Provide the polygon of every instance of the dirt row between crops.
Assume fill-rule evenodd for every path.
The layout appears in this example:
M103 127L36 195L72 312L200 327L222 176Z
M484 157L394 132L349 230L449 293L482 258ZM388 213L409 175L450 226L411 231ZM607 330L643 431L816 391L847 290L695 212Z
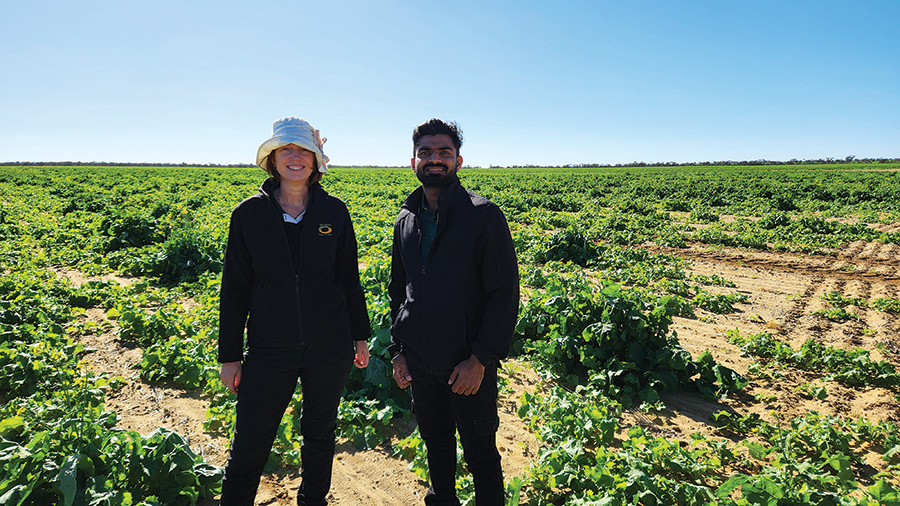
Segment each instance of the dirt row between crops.
M878 297L900 299L900 256L897 246L874 243L854 243L836 256L818 256L703 247L665 251L687 258L695 274L718 275L735 282L736 288L707 287L712 291L741 292L750 297L747 304L737 304L737 312L723 316L698 310L694 318L676 318L672 327L684 347L695 357L708 349L719 362L745 375L753 358L741 356L739 348L727 342L726 331L737 329L746 335L765 331L797 348L810 337L828 346L850 349L857 346L871 351L873 360L888 360L896 365L900 356L900 324L896 315L860 308L860 321L834 323L811 312L830 307L819 297L835 289L845 296L872 300ZM891 392L881 388L853 389L827 382L828 397L822 401L805 399L793 387L817 380L821 375L788 369L782 382L772 384L754 381L736 398L714 403L694 394L672 394L665 397L666 410L656 414L628 412L623 416L623 429L633 425L643 426L650 434L686 441L695 433L719 436L710 424L710 415L725 408L742 414L757 413L769 422L785 421L812 411L851 419L863 416L870 420L900 422L900 405ZM134 365L140 361L142 351L117 340L113 333L79 338L96 351L87 357L93 370L127 379L124 387L107 395L107 407L120 415L119 427L146 434L159 427L167 427L185 436L194 450L215 465L225 465L229 441L202 429L207 403L198 392L141 382ZM399 424L392 439L373 451L357 451L345 441L338 445L330 503L341 506L403 505L420 504L427 485L408 470L406 462L391 456L393 443L410 432L412 422ZM522 392L538 389L542 382L531 368L512 360L504 368L510 386L501 396L501 428L498 437L506 477L522 475L536 454L539 443L515 412ZM283 469L263 477L256 504L293 505L300 474L294 469ZM864 482L884 466L877 454L867 454L857 476ZM106 318L102 310L89 310L84 317L98 322ZM76 284L86 280L75 272L59 272Z
M720 315L697 310L697 318L677 318L672 328L677 334L682 345L695 356L709 349L719 362L745 375L753 359L742 355L737 347L727 342L726 331L737 329L744 335L766 332L798 349L808 339L840 349L864 348L873 360L886 360L897 366L900 362L900 322L896 315L871 309L852 308L861 318L838 324L812 312L832 307L821 297L835 290L846 298L858 298L870 301L879 298L900 299L900 247L877 243L854 243L834 256L813 256L800 254L759 252L728 248L693 247L688 251L680 250L668 251L690 260L695 274L723 276L735 283L739 292L749 295L749 303L737 305L738 313ZM900 422L900 404L891 391L883 388L852 389L833 382L822 382L820 373L786 369L782 382L753 381L737 398L721 402L721 407L743 414L756 413L768 422L786 421L813 411L846 419L864 417L874 422L883 421ZM709 434L708 407L681 397L669 397L665 401L674 414L675 425L681 416L693 417L696 421L688 430ZM885 466L878 453L867 453L857 475L864 482ZM828 394L825 400L806 399L795 390L796 386L812 382L826 385ZM734 290L708 287L712 291L730 292Z

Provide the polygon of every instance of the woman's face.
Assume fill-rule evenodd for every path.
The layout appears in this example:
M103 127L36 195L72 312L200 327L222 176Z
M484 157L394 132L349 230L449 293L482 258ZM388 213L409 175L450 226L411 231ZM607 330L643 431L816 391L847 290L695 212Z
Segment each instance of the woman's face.
M290 144L277 148L274 152L275 167L280 177L282 184L287 183L306 183L313 171L317 170L316 158L314 153L308 150L293 144Z

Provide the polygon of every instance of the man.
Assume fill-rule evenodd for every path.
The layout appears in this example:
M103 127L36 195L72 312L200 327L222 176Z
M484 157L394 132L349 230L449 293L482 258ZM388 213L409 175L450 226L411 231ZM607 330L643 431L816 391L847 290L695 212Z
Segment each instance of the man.
M426 444L431 484L424 501L428 505L460 505L455 492L456 456L456 434L458 430L468 468L473 474L477 506L496 506L504 504L503 476L495 438L499 422L497 411L497 371L499 361L508 355L518 311L519 286L517 261L509 227L500 209L488 200L462 187L456 174L464 161L459 152L463 140L458 125L433 119L417 127L413 134L414 149L411 165L422 185L406 199L395 223L389 292L392 318L391 351L394 378L401 389L411 385L414 409L421 435Z

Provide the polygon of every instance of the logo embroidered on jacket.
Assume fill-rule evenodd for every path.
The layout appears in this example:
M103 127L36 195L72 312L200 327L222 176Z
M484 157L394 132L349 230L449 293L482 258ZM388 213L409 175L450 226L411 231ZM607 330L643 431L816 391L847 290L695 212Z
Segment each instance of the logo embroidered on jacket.
M319 235L322 236L328 236L332 235L333 231L333 228L331 224L320 224L318 228Z

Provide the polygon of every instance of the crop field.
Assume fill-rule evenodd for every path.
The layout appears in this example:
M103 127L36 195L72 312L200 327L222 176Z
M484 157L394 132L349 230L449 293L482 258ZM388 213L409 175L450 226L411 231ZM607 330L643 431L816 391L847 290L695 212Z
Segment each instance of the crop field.
M509 221L518 254L522 293L512 357L502 364L499 439L510 505L900 505L900 164L847 164L783 166L514 169L462 169L462 184L499 204ZM221 263L231 208L254 193L265 175L259 169L192 167L0 167L0 505L214 505L218 494L234 418L234 397L219 383L216 350ZM322 181L326 190L347 202L353 218L373 335L370 367L352 372L338 418L339 443L330 502L339 506L420 504L427 486L423 445L409 411L409 393L396 387L390 373L387 287L393 222L403 198L419 184L409 169L333 168ZM291 408L285 413L258 496L258 504L293 505L299 480L299 388ZM474 504L473 486L462 461L457 485L463 504Z

